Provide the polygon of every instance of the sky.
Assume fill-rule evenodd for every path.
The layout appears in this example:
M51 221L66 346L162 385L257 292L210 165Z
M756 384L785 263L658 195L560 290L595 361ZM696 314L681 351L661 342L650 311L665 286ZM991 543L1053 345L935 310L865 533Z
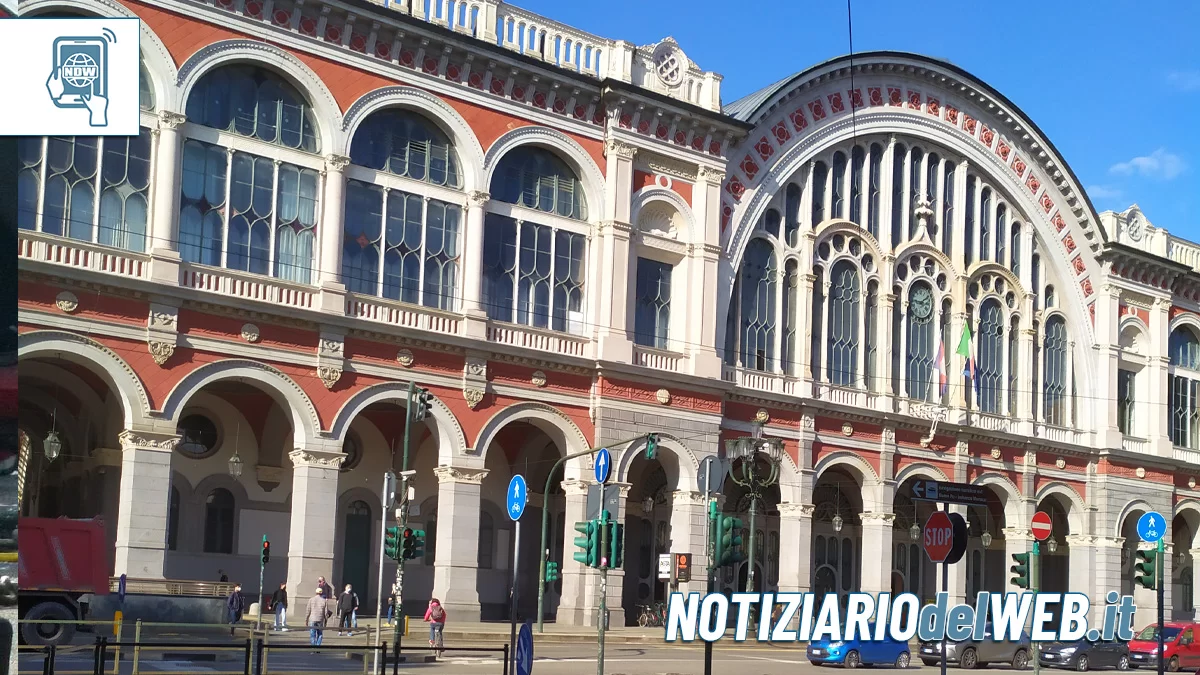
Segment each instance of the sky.
M1082 183L1098 212L1124 209L1136 202L1152 224L1194 241L1200 241L1200 3L1193 0L985 3L968 0L907 2L884 0L852 0L854 51L893 50L916 52L953 62L1007 97L1049 138ZM519 6L602 37L646 45L670 35L700 68L721 73L723 105L829 58L849 53L846 0L790 0L786 2L756 2L752 0L692 0L664 3L629 0L583 1L515 0Z

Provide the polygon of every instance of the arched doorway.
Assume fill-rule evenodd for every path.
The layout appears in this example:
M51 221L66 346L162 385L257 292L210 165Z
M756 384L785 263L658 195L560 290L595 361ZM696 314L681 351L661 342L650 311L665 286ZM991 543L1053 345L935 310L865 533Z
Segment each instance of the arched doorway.
M843 608L847 606L849 594L860 589L861 561L861 520L858 515L863 512L862 490L860 481L841 466L834 466L822 473L813 490L812 588L818 608L827 593L836 593Z
M357 500L348 505L344 518L344 536L342 560L342 577L340 586L350 584L359 596L361 602L365 602L370 593L369 578L371 554L373 549L372 542L372 515L370 506L365 501Z

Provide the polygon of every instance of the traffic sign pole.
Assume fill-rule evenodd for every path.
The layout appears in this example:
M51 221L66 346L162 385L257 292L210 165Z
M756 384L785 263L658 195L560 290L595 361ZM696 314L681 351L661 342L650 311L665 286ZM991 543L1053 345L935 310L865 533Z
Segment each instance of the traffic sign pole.
M598 610L599 614L598 623L598 650L597 671L598 675L604 675L605 623L606 614L607 570L610 561L605 557L609 555L608 525L607 512L602 509L600 515L601 540L600 551L600 594Z
M1040 547L1039 540L1035 539L1032 546L1032 553L1030 567L1030 583L1031 589L1035 595L1040 591ZM1040 671L1039 653L1037 643L1031 641L1031 646L1034 675L1038 675ZM1049 515L1044 512L1038 512L1034 518L1034 523L1036 528L1040 516L1045 516L1048 523L1049 521ZM1048 538L1051 528L1047 525L1045 532L1041 539ZM1035 529L1035 537L1039 530Z
M947 659L946 655L947 647L945 631L943 633L941 644L940 675L946 675L947 671ZM945 556L943 556L941 590L944 594L948 592L948 574L949 564L945 562ZM943 504L944 513L949 514L949 502ZM949 522L948 514L942 518ZM929 550L927 546L926 550Z
M1163 629L1164 625L1164 542L1160 537L1157 542L1156 568L1157 580L1157 590L1158 650L1157 669L1159 675L1163 675L1165 666L1163 657L1164 643Z

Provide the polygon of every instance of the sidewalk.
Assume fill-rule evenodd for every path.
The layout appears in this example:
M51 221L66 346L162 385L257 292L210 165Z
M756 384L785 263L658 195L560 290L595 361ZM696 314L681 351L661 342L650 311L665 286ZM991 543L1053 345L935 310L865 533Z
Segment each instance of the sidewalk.
M511 625L507 622L452 622L447 623L443 636L446 645L457 644L480 645L508 643ZM539 634L535 623L533 627L535 639L540 642L561 643L596 643L598 634L597 627L559 625L554 623L544 623L544 632ZM624 644L663 644L665 631L663 627L653 628L629 627L610 627L605 634L606 642ZM373 641L377 620L360 618L352 636L339 636L337 627L326 627L322 641L326 644L367 644L368 630ZM428 639L428 624L415 617L409 617L409 635L401 639L403 644L426 644ZM308 641L309 630L301 625L289 624L289 632L270 632L270 641L291 642ZM390 643L395 628L384 623L382 639ZM264 628L270 628L270 621L264 621Z

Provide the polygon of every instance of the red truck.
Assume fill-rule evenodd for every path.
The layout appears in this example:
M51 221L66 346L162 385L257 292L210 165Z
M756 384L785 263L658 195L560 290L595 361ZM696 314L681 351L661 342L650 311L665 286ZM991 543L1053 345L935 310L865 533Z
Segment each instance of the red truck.
M18 522L18 544L20 552L18 566L20 635L22 642L33 645L68 644L74 635L78 626L71 621L84 621L88 606L80 600L85 595L107 595L109 591L109 564L104 524L99 518L81 519L20 518ZM63 623L35 623L38 619Z

